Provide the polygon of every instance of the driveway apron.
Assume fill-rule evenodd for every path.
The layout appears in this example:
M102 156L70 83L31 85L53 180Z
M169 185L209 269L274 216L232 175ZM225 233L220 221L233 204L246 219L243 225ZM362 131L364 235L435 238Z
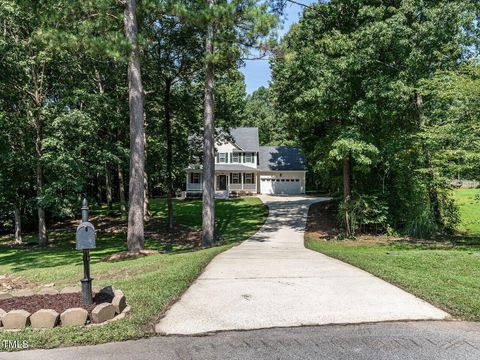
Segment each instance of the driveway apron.
M449 315L443 311L416 297L362 270L304 247L304 231L309 206L313 203L328 199L296 196L261 196L262 201L269 207L269 216L263 227L253 236L239 245L217 256L177 302L167 312L156 326L156 332L167 334L197 334L225 330L239 330L295 326L388 321L446 319Z

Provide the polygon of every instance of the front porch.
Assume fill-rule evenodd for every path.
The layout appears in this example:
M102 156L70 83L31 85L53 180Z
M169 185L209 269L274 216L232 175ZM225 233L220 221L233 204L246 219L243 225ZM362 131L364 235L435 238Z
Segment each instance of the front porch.
M257 178L257 173L254 171L236 171L232 172L220 171L216 171L215 174L214 184L215 188L215 196L218 198L225 198L233 196L237 196L257 194L258 193ZM187 172L186 193L202 192L202 187L203 179L200 171Z

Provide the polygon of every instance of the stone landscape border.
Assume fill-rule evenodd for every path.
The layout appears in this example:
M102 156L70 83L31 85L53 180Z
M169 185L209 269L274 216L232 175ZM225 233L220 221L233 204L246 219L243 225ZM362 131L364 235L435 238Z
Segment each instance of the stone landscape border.
M78 307L67 309L60 314L56 311L52 309L41 309L32 314L25 310L21 309L11 310L7 312L0 308L0 330L22 330L29 326L34 329L50 329L59 326L83 326L87 327L104 325L113 321L119 320L124 318L131 308L126 302L126 297L122 291L111 287L106 287L102 289L98 288L94 288L94 293L106 292L113 295L112 301L99 304L89 314L87 310ZM20 297L26 297L36 295L52 295L72 293L79 293L80 297L81 288L77 287L67 287L59 291L51 287L44 288L38 292L30 290L19 290L14 295L0 291L0 300L10 298L15 296Z

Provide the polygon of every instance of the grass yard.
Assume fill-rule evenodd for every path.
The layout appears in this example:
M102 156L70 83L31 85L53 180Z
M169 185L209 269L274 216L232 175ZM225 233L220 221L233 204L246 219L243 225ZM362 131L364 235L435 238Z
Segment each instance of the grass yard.
M461 221L461 223L459 227L459 231L464 232L470 236L480 236L480 189L456 189L454 192L454 197L456 202L459 206ZM476 195L479 199L475 200Z
M435 242L417 241L409 239L390 239L383 237L361 237L356 240L329 240L321 239L313 233L306 233L305 238L306 247L346 262L365 270L414 294L425 300L442 308L455 317L467 320L480 321L480 226L478 222L480 218L480 202L474 202L473 198L480 190L455 190L455 197L460 206L462 222L460 228L462 235L457 238Z
M2 340L28 341L30 348L66 346L126 340L152 335L153 326L161 313L187 288L214 256L231 247L234 242L246 239L262 225L269 210L256 198L217 200L216 212L217 216L217 231L224 245L203 250L185 251L185 247L165 247L158 239L146 238L146 248L165 251L165 253L140 258L110 262L102 261L105 256L126 249L126 233L109 233L105 231L99 231L97 242L97 249L91 252L91 268L94 285L110 285L123 290L132 309L125 319L101 327L83 328L56 328L45 331L36 331L29 329L19 332L2 332ZM79 279L83 276L81 252L74 249L74 231L59 229L49 234L55 246L45 249L27 247L20 249L8 245L5 237L0 248L0 272L25 287L35 288L53 282L59 288L69 285L79 285ZM175 201L175 219L178 224L198 229L201 223L201 201ZM160 224L165 222L166 205L164 200L156 199L151 201L152 219ZM103 215L101 211L92 211L93 215ZM101 216L95 219L100 222Z

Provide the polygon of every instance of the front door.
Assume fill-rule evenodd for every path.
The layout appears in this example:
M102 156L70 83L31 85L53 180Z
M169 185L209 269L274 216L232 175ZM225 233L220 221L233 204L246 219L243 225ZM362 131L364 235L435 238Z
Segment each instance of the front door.
M227 189L227 175L218 175L217 178L217 190L220 191L226 191Z

